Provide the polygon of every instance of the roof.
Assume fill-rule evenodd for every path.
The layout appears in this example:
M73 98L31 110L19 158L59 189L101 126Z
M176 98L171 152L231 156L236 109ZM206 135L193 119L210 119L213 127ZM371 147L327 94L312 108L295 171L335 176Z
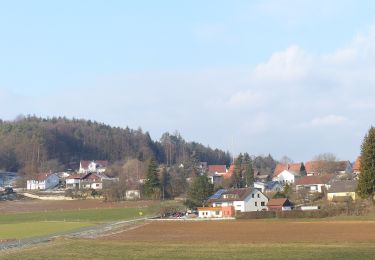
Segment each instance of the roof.
M227 172L228 173L226 173L222 176L226 179L232 178L230 177L233 175L235 166L234 165L233 163L232 166L231 164Z
M210 202L214 202L241 201L246 200L244 199L250 195L254 190L259 191L253 188L239 188L237 189L232 189L226 190L222 193L220 197L216 199L215 198L213 199L211 198L207 200Z
M358 172L360 171L361 160L360 162L361 157L358 157L355 162L353 166L353 171Z
M47 179L51 174L52 176L52 173L38 173L34 179L33 180L39 181L43 181Z
M323 175L321 176L306 176L296 179L295 184L298 185L306 185L323 184L328 184L328 182L334 177L331 175Z
M221 173L225 173L227 172L226 165L209 165L208 168L208 172L211 173L216 173L214 172Z
M274 199L270 199L267 204L268 207L277 207L277 206L281 207L285 205L286 204L290 204L289 200L286 198L272 198Z
M198 207L198 209L197 207L198 211L220 211L223 209L220 207Z
M318 161L309 161L305 163L305 169L307 173L320 173L324 167L324 164L326 164L327 166L328 162L331 166L331 162L333 164L332 168L337 172L344 171L346 171L348 164L350 164L350 162L348 161L328 161L320 160Z
M291 172L298 173L300 173L303 169L303 163L296 163L288 164L284 164L278 163L280 164L277 164L275 169L274 172L274 177L278 176L282 171L287 170Z
M108 163L108 161L104 160L81 160L80 162L80 166L85 169L87 169L90 163L94 162L95 163L101 167L107 167Z
M332 193L347 192L355 192L357 187L358 182L355 180L346 180L342 181L339 181L333 182L329 190L328 189L328 193Z

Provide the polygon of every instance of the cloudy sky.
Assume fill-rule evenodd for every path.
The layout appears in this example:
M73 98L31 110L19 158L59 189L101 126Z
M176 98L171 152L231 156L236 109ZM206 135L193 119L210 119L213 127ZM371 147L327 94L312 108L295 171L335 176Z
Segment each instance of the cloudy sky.
M20 114L33 114L44 117L61 116L90 119L116 126L136 128L141 127L149 132L154 139L159 139L163 132L178 130L186 139L237 153L246 151L254 155L271 153L277 160L286 154L295 161L307 160L320 153L332 152L342 159L354 160L358 154L363 137L374 121L375 109L375 1L301 1L297 0L251 1L171 1L15 1L2 1L0 9L0 119L11 120Z

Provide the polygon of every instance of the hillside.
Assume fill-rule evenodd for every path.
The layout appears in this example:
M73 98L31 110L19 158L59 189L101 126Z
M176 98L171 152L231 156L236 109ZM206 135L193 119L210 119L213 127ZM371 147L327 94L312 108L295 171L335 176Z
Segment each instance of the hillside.
M210 148L194 142L186 142L178 133L174 134L165 133L160 140L153 141L148 132L144 132L140 129L119 128L88 120L60 118L41 118L30 116L11 121L0 121L0 169L8 171L29 170L44 170L52 167L67 168L76 168L81 159L101 159L113 162L130 158L137 158L144 161L152 155L161 163L171 164L181 163L193 157L201 161L205 161L211 164L229 164L230 156L228 152Z

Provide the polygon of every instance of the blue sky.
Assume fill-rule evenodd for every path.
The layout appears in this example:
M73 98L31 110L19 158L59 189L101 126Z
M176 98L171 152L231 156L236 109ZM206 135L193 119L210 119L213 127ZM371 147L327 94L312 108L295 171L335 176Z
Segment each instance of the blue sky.
M278 158L287 155L296 161L307 160L320 153L333 152L341 159L354 160L358 153L363 136L373 122L375 107L375 1L296 1L267 1L2 1L0 8L0 119L11 120L20 114L35 114L39 116L64 116L90 119L116 126L140 127L149 131L155 140L164 132L178 130L186 138L236 153L246 151L252 154L271 154Z

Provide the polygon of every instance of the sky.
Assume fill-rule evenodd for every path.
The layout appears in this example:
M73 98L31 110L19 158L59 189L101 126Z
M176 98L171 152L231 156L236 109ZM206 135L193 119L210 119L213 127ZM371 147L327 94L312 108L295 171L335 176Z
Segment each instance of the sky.
M0 1L0 119L11 120L22 114L45 117L62 116L88 119L116 126L147 130L155 141L165 132L179 132L186 139L235 153L247 152L253 155L273 155L276 160L286 155L296 162L309 160L321 153L334 153L339 159L354 161L359 154L363 137L374 123L375 105L375 1L315 0L223 1L217 0L161 1L88 1L16 1Z

